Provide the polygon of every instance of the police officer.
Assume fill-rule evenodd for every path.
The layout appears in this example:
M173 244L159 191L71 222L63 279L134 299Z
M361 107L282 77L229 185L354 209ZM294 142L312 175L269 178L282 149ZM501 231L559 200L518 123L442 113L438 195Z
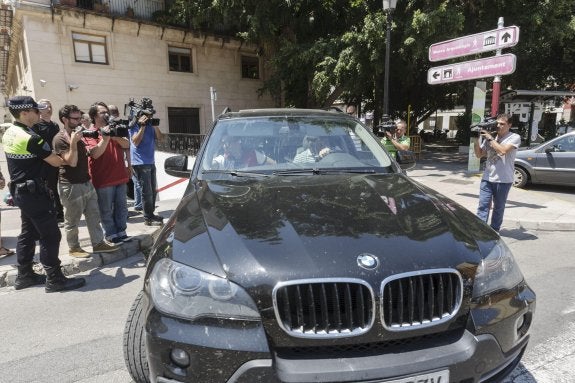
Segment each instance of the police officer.
M58 167L64 164L62 158L52 153L49 144L30 128L39 121L39 109L46 106L39 106L31 96L17 96L8 100L8 108L15 120L4 134L2 140L11 180L10 189L14 202L21 210L21 232L18 238L16 249L18 265L18 271L14 289L19 290L35 285L46 283L45 292L52 292L75 289L85 285L85 278L66 278L60 268L61 263L58 257L61 234L58 227L52 194L47 186L46 175L49 166ZM33 262L36 240L40 245L40 260L46 272L47 277L33 271Z

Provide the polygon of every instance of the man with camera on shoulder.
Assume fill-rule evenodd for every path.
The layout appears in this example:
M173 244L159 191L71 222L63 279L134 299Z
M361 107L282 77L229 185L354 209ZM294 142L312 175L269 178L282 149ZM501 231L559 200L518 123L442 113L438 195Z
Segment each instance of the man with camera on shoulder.
M517 150L522 140L519 135L510 131L512 124L512 117L508 114L499 114L496 121L496 132L489 132L487 127L479 127L479 138L474 139L474 153L479 158L486 157L485 168L480 185L479 204L476 216L487 223L491 204L493 209L490 225L495 231L499 231L502 224L506 201L514 179L514 162Z
M83 132L83 140L87 147L89 158L88 162L92 182L96 190L101 218L106 240L113 243L122 243L130 240L126 233L128 214L126 196L127 190L128 172L124 158L124 149L130 148L130 143L119 127L112 129L109 125L109 113L107 105L103 102L96 102L90 108L88 113L93 124L88 131ZM85 134L91 132L93 134Z
M155 166L155 141L163 139L163 135L158 125L151 122L155 121L159 121L152 118L153 114L142 111L133 118L130 127L130 137L131 141L130 154L132 169L141 189L142 204L144 219L144 224L148 226L159 226L163 225L163 217L155 214L155 205L157 194L156 167Z
M405 121L399 120L395 125L395 133L390 129L385 129L385 137L381 141L385 148L392 157L396 159L396 152L399 150L409 150L410 146L410 138L407 136L405 136L407 125Z

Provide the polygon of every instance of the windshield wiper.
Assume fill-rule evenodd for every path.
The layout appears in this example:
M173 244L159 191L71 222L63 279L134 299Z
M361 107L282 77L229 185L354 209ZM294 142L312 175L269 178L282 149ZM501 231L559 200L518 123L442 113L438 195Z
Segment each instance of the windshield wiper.
M236 170L204 170L203 169L202 174L222 174L231 175L237 177L269 177L269 175L267 174L255 172L251 172Z
M372 174L377 172L372 168L367 169L363 168L359 169L349 169L341 168L337 169L315 168L306 168L304 169L295 169L274 171L273 174L276 175L289 175L312 174L316 175L327 174L347 173L362 174Z

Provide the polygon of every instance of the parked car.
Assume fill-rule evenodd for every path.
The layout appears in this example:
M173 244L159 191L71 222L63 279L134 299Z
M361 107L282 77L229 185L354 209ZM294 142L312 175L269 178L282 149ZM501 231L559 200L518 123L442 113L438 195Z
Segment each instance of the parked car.
M519 149L516 155L515 163L514 186L522 188L530 183L537 184L543 184L575 186L575 131L555 138L531 148Z
M557 127L556 131L556 135L559 136L564 134L567 133L575 131L575 126L571 125L561 125Z
M135 382L234 382L243 383L266 382L499 382L517 366L527 345L535 306L535 294L528 286L509 249L496 232L463 207L409 178L403 170L415 165L413 156L400 156L402 164L390 157L378 140L361 122L343 113L316 110L274 109L230 112L219 117L202 146L190 172L185 155L168 158L164 165L170 176L191 177L185 195L159 235L148 258L143 288L130 310L125 329L124 352L127 368Z

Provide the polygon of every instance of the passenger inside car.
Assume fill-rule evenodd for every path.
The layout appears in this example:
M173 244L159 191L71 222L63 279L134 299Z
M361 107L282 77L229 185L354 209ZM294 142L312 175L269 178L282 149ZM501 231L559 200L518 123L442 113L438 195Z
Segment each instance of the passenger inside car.
M277 162L269 157L261 151L244 146L243 142L246 138L244 137L227 135L222 138L223 153L213 158L212 165L212 169L237 169L262 165L267 164L274 164Z

